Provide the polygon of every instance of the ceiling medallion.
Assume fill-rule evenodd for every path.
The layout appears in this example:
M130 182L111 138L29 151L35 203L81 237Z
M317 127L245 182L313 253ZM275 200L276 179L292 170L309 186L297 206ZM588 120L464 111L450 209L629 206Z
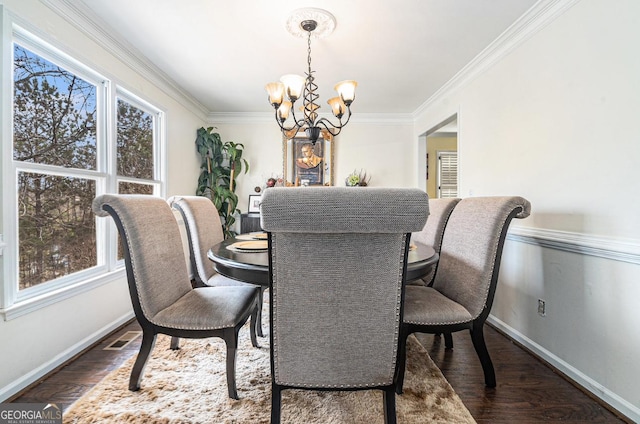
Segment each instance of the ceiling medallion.
M285 27L290 34L302 38L306 38L308 35L308 31L303 28L302 23L306 21L315 21L317 25L313 32L313 37L318 39L330 35L334 30L336 26L336 22L335 18L332 14L325 10L317 8L302 8L293 11L287 19L285 23Z

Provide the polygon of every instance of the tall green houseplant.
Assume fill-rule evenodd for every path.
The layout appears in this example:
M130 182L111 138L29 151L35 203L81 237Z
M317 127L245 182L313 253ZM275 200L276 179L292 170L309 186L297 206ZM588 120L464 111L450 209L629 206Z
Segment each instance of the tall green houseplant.
M229 141L223 142L219 134L213 131L214 127L202 128L197 129L196 147L201 159L201 164L196 195L207 197L212 201L218 210L222 224L225 238L234 236L235 232L231 230L235 222L234 214L240 212L237 208L238 198L235 193L236 183L236 177L243 172L247 173L249 169L249 163L242 157L244 145Z

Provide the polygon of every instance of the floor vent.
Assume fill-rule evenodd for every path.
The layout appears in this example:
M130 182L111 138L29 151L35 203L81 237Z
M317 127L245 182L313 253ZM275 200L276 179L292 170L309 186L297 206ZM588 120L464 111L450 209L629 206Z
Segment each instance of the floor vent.
M106 347L102 350L121 350L133 341L143 333L140 331L127 331Z

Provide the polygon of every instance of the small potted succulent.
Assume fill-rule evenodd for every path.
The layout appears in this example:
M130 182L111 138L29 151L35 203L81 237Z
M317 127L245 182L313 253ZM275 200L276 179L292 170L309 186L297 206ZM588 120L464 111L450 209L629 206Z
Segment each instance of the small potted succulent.
M371 176L367 176L366 171L361 170L358 172L354 170L351 174L349 174L345 181L346 186L352 187L361 186L359 187L367 186Z

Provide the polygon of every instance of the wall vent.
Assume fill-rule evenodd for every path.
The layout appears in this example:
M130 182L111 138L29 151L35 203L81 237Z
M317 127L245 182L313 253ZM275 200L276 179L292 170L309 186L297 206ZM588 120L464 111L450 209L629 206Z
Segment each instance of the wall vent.
M103 349L104 350L121 350L128 345L143 333L140 331L127 331Z

